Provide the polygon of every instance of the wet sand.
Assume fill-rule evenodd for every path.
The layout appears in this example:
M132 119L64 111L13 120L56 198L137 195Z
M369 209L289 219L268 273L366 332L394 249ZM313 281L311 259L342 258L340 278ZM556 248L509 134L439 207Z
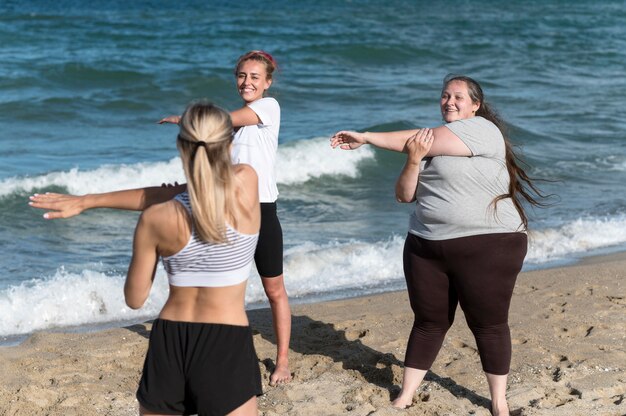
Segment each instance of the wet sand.
M248 311L262 371L265 394L259 398L259 414L264 416L289 415L489 415L488 391L473 338L460 310L433 368L416 394L413 407L400 411L389 408L389 401L398 392L407 337L412 323L412 315L404 291L359 298L294 306L290 361L295 380L287 385L272 387L267 385L274 358L275 347L269 309ZM626 252L613 255L590 258L576 265L522 273L519 277L511 307L510 322L513 340L513 359L509 382L508 398L513 415L603 415L626 416ZM147 323L90 333L36 333L18 346L0 347L0 415L136 415L137 407L134 395L140 374L151 324Z

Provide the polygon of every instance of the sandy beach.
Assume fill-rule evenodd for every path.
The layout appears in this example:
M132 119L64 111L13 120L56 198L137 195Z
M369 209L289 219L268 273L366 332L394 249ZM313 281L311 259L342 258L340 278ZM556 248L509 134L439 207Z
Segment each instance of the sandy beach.
M404 291L360 298L294 306L290 360L294 378L292 384L276 387L267 386L275 351L269 309L251 310L249 314L264 381L265 394L259 398L259 415L489 415L488 391L472 336L460 312L430 373L416 395L413 407L401 411L390 409L388 400L398 392L406 341L412 322L412 315ZM513 338L513 357L508 396L513 415L626 415L626 252L614 255L590 258L576 265L522 273L519 277L512 303L510 321ZM18 346L0 347L0 415L137 415L137 406L134 396L152 324L148 323L91 333L36 333Z

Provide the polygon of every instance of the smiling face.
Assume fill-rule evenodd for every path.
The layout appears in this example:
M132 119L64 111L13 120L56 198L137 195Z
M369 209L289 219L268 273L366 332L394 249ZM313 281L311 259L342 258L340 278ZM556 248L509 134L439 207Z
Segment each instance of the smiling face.
M457 80L453 80L447 83L441 94L440 107L443 119L448 123L454 121L473 117L480 106L480 102L473 102L469 94L467 83L465 81Z
M238 90L239 94L246 103L250 103L263 97L264 92L271 86L272 80L268 76L265 64L259 61L253 60L246 60L240 64L236 72Z

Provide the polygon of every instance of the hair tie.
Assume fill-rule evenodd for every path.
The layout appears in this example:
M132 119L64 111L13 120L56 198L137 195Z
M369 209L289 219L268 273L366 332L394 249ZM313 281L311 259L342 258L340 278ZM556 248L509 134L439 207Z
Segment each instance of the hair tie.
M210 143L205 141L201 141L197 140L198 141L192 141L187 139L183 137L179 134L177 137L178 140L186 142L194 146L195 146L194 151L195 153L200 146L204 146L206 151L208 152L208 145L212 143Z

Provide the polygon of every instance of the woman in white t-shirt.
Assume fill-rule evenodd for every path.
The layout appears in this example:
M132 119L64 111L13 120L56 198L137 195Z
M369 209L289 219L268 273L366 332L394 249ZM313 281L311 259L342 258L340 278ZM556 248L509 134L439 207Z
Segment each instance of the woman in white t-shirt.
M404 250L404 270L410 302L415 318L406 351L402 390L393 403L394 407L404 408L411 405L414 393L432 364L453 321L456 308L460 304L475 338L492 399L491 412L497 416L509 415L506 399L506 386L511 357L511 340L508 322L508 311L515 282L527 250L527 218L522 205L522 200L533 205L543 205L534 198L542 196L524 171L504 134L503 123L495 112L485 101L481 87L475 80L464 76L448 76L444 81L440 103L441 114L446 124L432 129L421 129L380 133L340 131L331 138L331 146L354 150L364 144L370 144L384 149L407 153L407 161L396 183L396 196L399 202L416 202L416 208L411 217Z
M251 51L239 58L235 71L238 91L244 102L243 107L231 113L235 134L232 152L233 163L249 164L256 170L259 180L259 194L261 205L261 226L258 245L255 254L255 263L270 304L277 342L276 366L270 378L271 385L289 382L292 378L288 365L288 353L291 328L291 314L283 276L283 244L282 229L277 216L276 206L277 192L275 166L280 125L280 106L274 98L263 96L272 84L272 75L277 66L273 57L265 51Z
M267 52L256 50L242 55L236 64L235 71L238 92L243 100L243 107L230 113L235 132L231 156L234 164L250 164L258 174L261 209L261 226L258 245L255 254L255 263L270 304L277 343L277 354L275 366L270 378L270 385L286 383L292 379L288 363L288 354L291 330L291 313L283 275L283 243L281 226L276 213L276 201L278 194L275 173L275 166L280 124L280 106L274 98L263 96L271 86L277 65L273 57ZM99 208L112 208L132 210L143 210L153 204L168 200L186 189L186 184L166 187L155 187L79 196L49 193L31 196L31 206L52 211L43 215L46 219L67 218L79 214L86 209ZM179 123L181 116L172 116L161 119L161 123Z

